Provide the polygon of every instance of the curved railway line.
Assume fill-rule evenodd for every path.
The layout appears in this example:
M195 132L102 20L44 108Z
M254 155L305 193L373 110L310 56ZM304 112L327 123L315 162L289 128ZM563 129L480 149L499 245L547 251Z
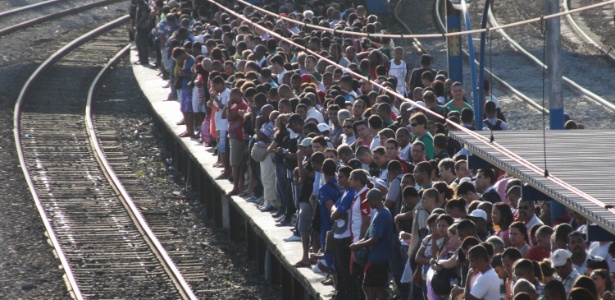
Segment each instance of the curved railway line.
M119 181L110 169L100 149L94 155L89 147L97 148L93 123L83 116L87 106L84 100L88 98L84 84L88 84L96 77L95 83L100 77L100 64L118 52L127 53L126 43L117 38L125 33L121 25L129 18L123 17L94 30L65 46L41 65L25 84L15 105L14 118L14 137L23 171L50 239L66 273L67 282L74 298L112 298L121 295L128 298L152 297L161 299L196 298L178 270L144 220ZM90 87L89 95L93 95L94 87ZM57 105L57 99L62 99L62 105ZM36 82L36 89L31 88Z
M68 1L47 1L31 5L21 7L0 13L0 24L6 24L8 25L0 30L0 36L2 36L36 25L65 16L71 15L94 8L118 2L122 0L102 0L85 4L81 3L77 6L71 6L68 8L61 10L52 10L52 12L42 12L40 16L33 18L25 17L28 19L24 21L16 21L10 19L17 17L21 14L25 15L31 13L42 7L45 7L50 5L65 6Z
M575 32L577 34L587 43L597 50L612 63L615 63L615 56L612 52L612 48L606 50L604 45L599 41L595 41L593 37L591 37L595 35L590 32L586 32L578 22L573 14L566 14L566 20ZM571 0L562 0L562 10L569 13L571 5Z

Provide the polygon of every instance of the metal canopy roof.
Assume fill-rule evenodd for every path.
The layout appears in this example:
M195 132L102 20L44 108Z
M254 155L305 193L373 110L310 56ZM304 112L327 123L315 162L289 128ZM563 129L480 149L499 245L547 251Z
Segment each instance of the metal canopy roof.
M615 205L615 130L554 130L546 132L546 161L549 177L544 177L545 157L542 131L493 131L494 140L491 144L489 131L477 132L479 138L460 131L450 131L449 135L463 144L474 154L527 183L566 206L580 213L615 235L615 209L611 208ZM569 187L558 184L563 182Z

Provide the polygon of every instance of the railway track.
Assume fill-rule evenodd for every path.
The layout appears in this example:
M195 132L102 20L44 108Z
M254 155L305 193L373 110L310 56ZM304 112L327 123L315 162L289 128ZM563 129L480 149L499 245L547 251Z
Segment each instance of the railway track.
M88 87L92 81L101 77L102 64L119 51L128 49L119 37L125 34L121 25L129 18L123 17L91 32L68 44L43 63L24 85L16 103L14 113L14 136L21 165L29 187L50 239L66 273L66 281L74 298L121 298L191 299L196 297L143 218L123 186L119 184L115 174L106 167L106 158L100 156L102 149L93 142L97 140L92 121L85 116L86 104L85 99L91 98L95 87ZM99 150L96 156L90 147Z
M599 41L595 40L595 34L591 32L587 32L585 28L589 25L585 23L583 19L580 25L573 14L566 14L566 20L574 32L578 35L587 43L601 54L608 60L612 63L615 63L615 55L611 52L612 48L607 48L604 44ZM562 0L562 7L563 11L568 12L570 11L571 3L573 1L567 0Z
M66 16L73 15L91 9L120 2L123 0L103 0L87 3L79 2L76 5L67 1L51 0L20 7L0 13L0 28L0 36L7 35L29 27Z
M570 114L572 118L592 128L615 128L615 100L610 92L610 88L600 83L605 75L612 72L610 68L601 62L601 58L596 55L590 55L578 51L574 45L563 43L562 60L565 75L562 79L564 87L563 91L565 111ZM513 51L520 54L510 59L523 59L516 63L526 76L525 78L535 78L536 82L530 84L534 94L544 88L544 76L543 71L545 67L541 60L544 55L544 39L541 35L539 24L520 28L511 33L506 30L497 30L498 35L502 37L506 43L498 46L498 51ZM494 13L490 11L489 20L492 25L496 27L500 24ZM516 14L520 14L524 18L533 17L522 11L522 7L515 6ZM507 22L514 21L507 11L502 13L508 16ZM528 60L533 65L533 69L529 69ZM527 79L518 85L527 84ZM601 109L594 109L597 105Z

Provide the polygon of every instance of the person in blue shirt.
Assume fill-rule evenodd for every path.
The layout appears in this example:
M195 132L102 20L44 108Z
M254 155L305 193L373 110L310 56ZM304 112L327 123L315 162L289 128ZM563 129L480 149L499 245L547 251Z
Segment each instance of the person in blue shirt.
M339 184L343 189L343 194L335 203L332 209L331 218L333 225L335 250L334 251L334 260L335 272L337 280L336 292L336 299L350 299L352 283L351 281L350 264L351 253L349 247L351 243L351 235L349 225L349 211L352 205L352 202L355 196L355 191L350 184L350 174L353 169L348 166L339 167L337 176Z
M367 299L387 299L387 294L386 289L388 282L388 275L389 261L392 255L394 227L393 219L391 213L384 205L384 198L383 194L380 190L373 188L368 193L365 201L369 204L371 208L377 211L372 221L364 239L356 243L350 245L350 249L354 251L363 247L369 247L369 254L367 262L365 266L365 275L362 286Z
M320 244L322 249L324 249L326 241L327 232L332 229L331 213L333 205L340 197L342 193L338 184L336 177L336 172L337 166L334 160L330 159L326 159L323 163L321 169L322 174L325 180L325 184L320 187L318 194L318 198L319 204L321 225L320 228ZM334 253L326 253L324 257L328 267L334 272Z

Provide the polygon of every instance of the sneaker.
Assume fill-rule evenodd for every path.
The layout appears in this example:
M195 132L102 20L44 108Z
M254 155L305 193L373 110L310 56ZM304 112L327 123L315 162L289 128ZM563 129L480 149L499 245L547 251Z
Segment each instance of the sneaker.
M297 235L294 235L294 234L287 238L284 238L283 241L288 242L290 242L301 241L301 237Z
M267 203L266 205L260 208L260 211L263 212L270 212L276 209L271 203Z
M315 273L320 274L324 274L325 272L321 270L318 264L312 266L312 271Z
M256 203L262 202L264 199L264 197L262 196L258 197L256 196L251 196L247 201L247 202Z

